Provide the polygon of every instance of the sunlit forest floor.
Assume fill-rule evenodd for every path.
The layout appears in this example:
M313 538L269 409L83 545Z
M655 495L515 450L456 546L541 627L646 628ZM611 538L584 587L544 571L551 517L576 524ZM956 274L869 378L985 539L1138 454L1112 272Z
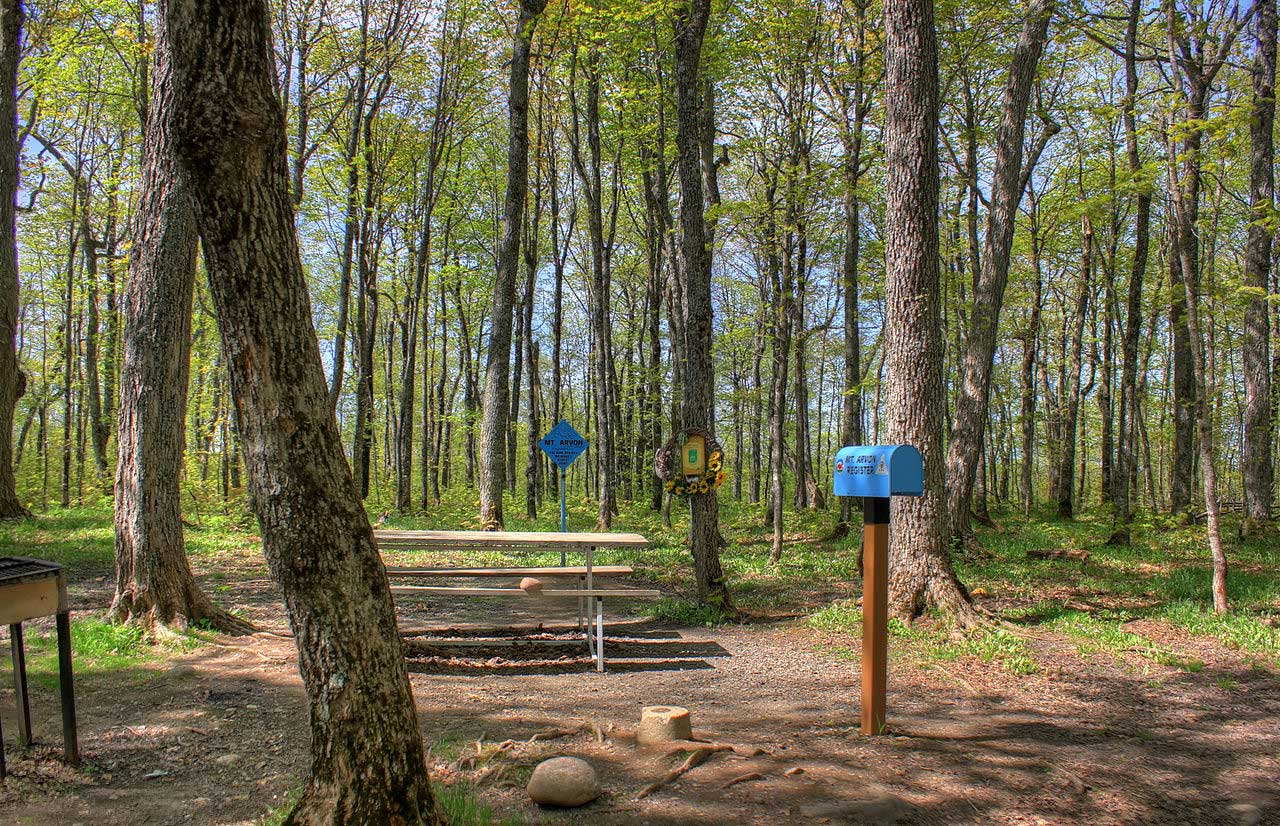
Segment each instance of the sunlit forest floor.
M771 567L762 511L721 497L726 570L747 620L730 624L692 603L685 512L675 507L672 528L641 505L628 506L613 527L649 536L651 548L601 559L632 564L635 583L662 589L664 600L609 607L608 674L593 674L584 647L467 649L465 658L409 643L410 671L438 787L457 823L1280 823L1280 543L1230 541L1232 614L1219 619L1209 609L1209 565L1202 532L1153 517L1140 521L1132 548L1106 547L1110 517L1088 512L1074 522L996 511L997 529L982 528L981 551L957 561L961 578L999 622L983 633L958 638L941 616L892 627L888 737L858 736L860 627L855 540L828 541L835 517L829 512L788 513L783 564ZM267 632L239 640L202 632L156 645L102 621L113 587L111 516L105 505L44 512L30 523L0 525L0 550L63 562L70 574L83 771L60 765L56 665L51 626L32 622L28 638L37 746L23 753L15 741L14 697L6 675L0 699L11 776L0 792L0 823L278 823L302 780L308 759L305 708L285 619L250 518L208 506L188 514L188 553L204 587ZM721 754L642 800L635 793L680 761L637 750L627 736L645 704L688 705L698 737L760 749L755 757ZM400 602L403 629L529 626L563 634L575 625L571 606L440 598ZM600 769L606 794L580 811L546 812L529 804L522 788L534 764L553 754L581 754ZM460 493L428 517L387 519L388 527L475 528L474 507ZM552 503L532 522L514 516L508 503L508 529L556 529ZM594 527L594 503L570 502L570 529ZM1088 560L1028 558L1028 551L1087 550ZM388 554L388 562L426 562L419 554Z

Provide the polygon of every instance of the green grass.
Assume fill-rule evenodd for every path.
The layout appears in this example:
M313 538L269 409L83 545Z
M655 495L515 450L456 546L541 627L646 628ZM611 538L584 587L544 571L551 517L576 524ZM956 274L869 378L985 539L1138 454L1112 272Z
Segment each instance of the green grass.
M1062 613L1047 626L1065 634L1075 640L1079 652L1086 655L1105 653L1122 660L1126 653L1134 653L1160 664L1173 666L1195 674L1203 669L1203 662L1193 658L1184 657L1165 647L1157 645L1145 636L1122 629L1118 621L1102 619L1078 610L1069 610Z
M1229 647L1262 656L1280 666L1280 628L1264 623L1260 617L1241 612L1218 615L1198 601L1180 600L1161 607L1155 615L1195 635L1213 637Z
M143 629L135 626L114 624L98 618L88 617L73 620L71 627L74 675L76 680L92 681L102 679L117 681L145 680L151 672L139 667L173 654L192 650L203 643L206 632L193 630L182 636L167 637L160 644L146 641ZM24 639L28 662L28 674L33 684L52 691L58 684L57 636L51 632L33 633L28 629Z
M437 798L447 817L447 822L454 826L522 826L524 819L515 815L500 818L494 812L492 808L479 801L475 788L462 782L450 785L434 784L434 790Z
M819 631L838 632L850 634L861 634L862 612L853 599L834 601L810 614L808 618L808 624Z
M995 663L1010 673L1021 675L1037 673L1040 669L1024 640L1006 629L995 627L959 637L951 633L951 625L936 615L926 622L909 625L896 618L890 618L888 632L896 640L893 647L924 660L954 660L966 657L977 657L984 662ZM840 600L832 603L810 614L807 623L816 630L843 635L856 636L861 634L862 615L854 600ZM840 645L820 644L820 650L839 659L853 658L853 650Z
M696 600L679 598L665 597L655 602L636 604L635 610L658 620L686 627L715 627L730 620L730 616L717 606L699 604Z
M1149 644L1127 638L1118 626L1134 618L1151 618L1259 657L1269 664L1280 664L1280 630L1273 624L1280 611L1280 544L1271 539L1239 542L1230 515L1224 527L1231 572L1227 586L1233 612L1222 618L1211 612L1209 563L1202 526L1187 527L1166 516L1139 515L1130 547L1107 546L1111 517L1101 510L1086 511L1073 520L1061 520L1045 509L1031 516L996 508L1000 530L978 528L983 554L956 557L956 570L965 584L988 594L980 599L1022 624L1111 639L1096 649L1136 648L1152 659L1170 659ZM780 564L769 563L771 532L766 526L763 506L737 502L727 492L721 495L722 563L738 607L763 614L803 613L817 632L858 633L856 556L860 533L856 522L846 538L830 539L837 511L790 510L784 515L786 540ZM636 603L632 610L678 625L705 626L724 622L722 613L696 604L687 538L688 512L682 502L672 505L670 526L643 501L622 502L612 530L640 532L651 541L642 551L612 550L598 554L599 563L632 564L640 579L664 591L664 600ZM79 578L111 575L113 546L109 501L104 498L92 506L47 510L32 521L0 524L0 544L21 553L66 563L76 590ZM232 588L237 572L227 561L261 563L260 541L241 509L224 510L219 499L203 494L187 518L188 551L217 593ZM456 487L429 513L403 515L387 512L387 527L427 529L479 528L473 492ZM967 651L1018 672L1034 666L1014 642L997 637L970 642ZM507 528L514 530L557 530L558 512L554 498L546 498L536 519L527 519L521 506L507 508ZM555 564L559 554L513 556L486 552L448 561L472 564ZM597 507L572 489L567 513L570 531L594 530ZM1087 549L1089 562L1027 559L1027 550ZM920 646L938 648L951 644L924 631L897 629L899 636ZM387 553L388 563L430 563L428 554ZM386 491L375 492L367 507L375 518L390 507ZM1083 631L1082 618L1064 619L1067 602L1096 624Z
M985 663L995 663L1009 673L1022 676L1039 673L1040 666L1023 638L1002 627L993 627L967 634L957 640L952 640L940 647L936 655L939 659L957 659L968 656L976 657Z
M1159 619L1194 635L1211 637L1232 648L1258 655L1280 666L1280 630L1273 624L1280 609L1280 544L1273 540L1235 541L1235 520L1229 516L1223 529L1229 563L1228 594L1232 612L1220 617L1212 611L1210 564L1202 526L1187 527L1166 516L1143 516L1135 522L1131 545L1118 547L1104 544L1112 528L1109 514L1091 510L1072 520L1060 520L1045 512L1035 513L1029 522L1019 514L998 513L1004 531L980 530L980 538L987 554L979 558L958 560L957 569L965 583L1024 606L1010 616L1022 624L1045 625L1083 640L1089 651L1133 650L1150 659L1194 672L1203 666L1198 661L1182 658L1118 627L1135 618ZM1027 560L1028 549L1086 549L1092 556L1086 564L1061 560ZM1063 607L1072 596L1082 594L1089 611Z
M433 783L433 791L451 826L523 826L524 820L517 816L499 818L490 807L478 801L475 788L463 783L448 785ZM258 822L258 826L283 826L301 796L301 789L294 789L286 794L284 802L268 811Z
M273 808L259 820L259 826L283 826L288 816L296 805L301 795L301 789L294 789L287 793L283 803Z
M155 657L152 647L145 641L142 629L132 626L117 625L97 619L81 619L73 621L71 628L74 673L77 680L92 679L129 670ZM34 684L50 689L56 688L58 683L57 637L52 633L32 633L28 630L25 640L28 662L28 674Z

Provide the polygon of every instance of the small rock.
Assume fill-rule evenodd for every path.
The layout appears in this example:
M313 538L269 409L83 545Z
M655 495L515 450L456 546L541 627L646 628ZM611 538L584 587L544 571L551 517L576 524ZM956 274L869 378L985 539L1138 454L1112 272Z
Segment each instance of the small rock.
M168 676L170 680L178 680L190 678L196 676L196 669L189 664L184 663L180 663L169 669Z
M1228 808L1234 817L1236 822L1242 826L1255 826L1262 821L1263 811L1259 806L1253 804L1243 803L1237 803Z
M195 807L202 807L208 805L210 802L209 798L199 797L192 800L192 805Z
M527 793L534 802L544 806L575 807L588 803L598 797L601 791L596 771L588 761L574 757L557 757L542 761L536 766L526 787Z
M166 770L156 769L144 775L144 779L156 779L170 775L170 772Z
M240 761L240 755L233 753L226 753L215 758L214 762L221 766L230 766L234 765Z
M784 776L797 776L805 773L805 769L801 767L797 766L788 769L784 772Z
M530 577L523 577L519 583L519 588L532 596L537 596L541 594L544 586L543 581Z

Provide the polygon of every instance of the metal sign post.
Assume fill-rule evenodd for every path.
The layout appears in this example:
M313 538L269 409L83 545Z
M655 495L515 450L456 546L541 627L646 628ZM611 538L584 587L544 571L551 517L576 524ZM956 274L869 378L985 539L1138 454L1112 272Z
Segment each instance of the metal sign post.
M862 677L861 734L866 735L884 734L886 721L888 610L888 560L891 496L923 496L923 461L919 450L909 445L892 446L848 446L837 452L834 463L833 493L838 496L857 496L863 498L864 518L863 550L864 566L862 613L863 637L861 661Z
M588 448L588 441L566 420L562 420L539 441L539 446L560 471L560 532L567 532L566 479L567 468ZM566 553L561 550L561 566L566 565Z

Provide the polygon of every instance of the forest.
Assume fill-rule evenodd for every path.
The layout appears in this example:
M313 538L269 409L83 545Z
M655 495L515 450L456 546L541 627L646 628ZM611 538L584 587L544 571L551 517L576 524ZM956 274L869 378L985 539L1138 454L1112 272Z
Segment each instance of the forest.
M1261 781L1276 764L1280 616L1275 474L1280 408L1280 249L1274 244L1276 0L505 0L0 0L0 131L0 520L0 555L51 558L66 566L87 702L106 702L121 671L142 682L193 661L210 693L260 657L293 714L255 722L300 751L262 799L234 801L197 822L293 822L489 822L470 807L530 818L498 783L499 718L419 759L425 740L455 729L439 695L521 678L569 700L577 685L535 670L472 675L448 657L421 667L371 530L557 531L562 477L538 440L567 420L589 444L564 475L571 531L645 533L649 552L603 554L667 596L634 615L782 669L760 645L796 646L827 663L814 694L857 646L863 575L861 502L833 491L835 454L846 445L914 444L923 456L924 496L893 500L888 579L892 691L927 693L930 679L997 716L993 692L1025 699L1090 655L1106 654L1105 696L1070 700L1120 726L1098 709L1174 682L1186 704L1215 703L1243 729L1221 748L1222 780L1152 732L1127 738L1117 760L1163 759L1199 793L1171 804L1140 777L1080 779L1097 745L1040 754L1081 807L1014 800L1019 783L975 804L972 777L929 799L880 777L898 822L1092 821L1106 781L1122 822L1259 822L1280 803ZM757 822L730 785L662 811L619 807L616 822ZM714 434L713 482L703 494L662 474L662 451L694 432ZM61 803L11 781L0 802L33 821L70 815L89 783L62 778ZM689 680L620 671L628 700L702 697ZM476 619L445 598L408 609L418 622ZM87 735L123 779L149 769ZM86 713L88 732L126 725L118 709ZM52 637L35 635L35 668L52 668ZM883 822L844 801L833 822ZM915 750L915 766L962 773L959 745L943 769ZM868 742L830 760L856 760L889 747ZM184 806L213 793L193 781L177 793ZM794 823L827 810L796 802ZM383 549L388 565L428 563ZM396 781L354 770L370 759Z
M483 506L500 525L501 502L535 516L557 484L535 441L560 418L573 420L592 445L569 484L599 504L598 526L609 528L622 500L663 504L650 457L676 425L685 362L677 220L674 69L657 5L549 5L533 32L527 94L528 179L517 261L500 262L508 120L503 68L512 18L489 3L278 2L272 16L280 98L289 132L289 174L314 321L347 454L370 512L421 513L500 469ZM1254 133L1256 14L1223 2L1180 11L1171 30L1145 8L950 3L939 8L939 241L948 511L958 535L997 502L1026 512L1046 501L1062 516L1097 506L1112 509L1120 538L1135 509L1204 519L1206 480L1219 507L1244 511L1251 527L1270 524L1274 409L1270 339L1280 327L1270 263L1271 195L1270 151ZM733 469L731 496L759 504L782 529L782 507L832 509L828 465L841 444L884 441L884 74L879 17L869 3L764 3L726 9L710 31L699 151L711 229L713 412ZM126 288L141 181L153 33L143 4L32 3L20 59L18 234L23 283L17 323L17 355L28 385L14 412L13 464L21 500L42 508L92 502L109 493L114 473ZM243 489L233 406L208 288L195 279L183 478L189 497L237 508ZM502 459L481 448L486 395L504 395ZM499 263L514 285L508 309L490 295ZM1192 308L1184 288L1183 255L1192 265ZM506 361L505 381L489 377L489 365Z

